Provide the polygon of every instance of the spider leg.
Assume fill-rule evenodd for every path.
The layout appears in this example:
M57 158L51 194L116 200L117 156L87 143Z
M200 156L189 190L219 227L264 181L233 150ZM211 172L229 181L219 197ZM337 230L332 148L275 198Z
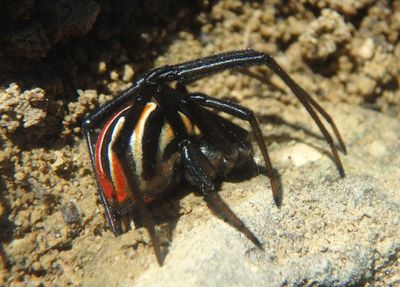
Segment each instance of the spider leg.
M230 209L221 199L216 192L212 179L215 175L215 171L207 159L195 145L187 133L181 119L176 111L170 107L177 104L180 100L177 95L173 93L173 91L168 89L168 87L162 86L155 97L159 103L163 112L173 131L178 142L178 146L179 150L186 174L192 179L199 188L206 201L211 205L214 210L225 218L236 228L245 235L257 246L262 249L262 245L258 239ZM171 93L166 94L167 90Z
M190 111L190 113L196 115L190 119L197 125L198 125L203 135L211 142L217 146L220 145L222 151L225 147L233 145L247 149L249 148L248 139L248 131L231 122L220 116L216 113L194 103L188 103L187 99L191 97L184 84L177 82L177 90L184 94L186 96L181 100Z
M147 209L142 195L139 188L138 179L135 173L133 161L128 160L130 151L129 143L130 137L122 136L117 139L113 149L120 161L124 174L131 175L126 177L128 186L133 196L135 207L137 210L144 226L149 232L159 265L162 266L163 262L163 258L161 252L161 246L159 237L155 229L155 224L150 213ZM149 101L149 96L138 98L133 108L127 113L126 118L130 120L125 122L120 133L126 135L131 135L141 114L145 105Z
M305 108L319 128L328 143L329 144L341 177L344 177L345 175L344 169L339 156L337 149L331 136L321 121L318 115L311 106L313 105L306 101L312 98L285 72L282 69L271 57L267 57L269 65L268 65L290 88L301 103ZM343 150L346 150L342 140L339 133L338 140L342 146ZM333 128L335 132L339 132L334 124ZM326 113L319 105L317 111L319 107L326 115ZM317 102L313 101L314 105Z
M199 128L203 137L209 142L213 144L215 147L224 152L224 154L228 157L236 153L235 142L232 141L233 138L228 130L222 126L220 122L214 116L211 120L209 117L211 113L206 113L203 108L202 108L197 105L192 103L187 105L191 115L192 115L191 119Z
M222 128L220 121L220 116L215 115L194 103L189 101L190 95L187 90L186 86L179 82L178 82L176 86L176 91L179 93L184 95L184 97L181 97L181 102L184 103L184 107L188 109L192 121L198 126L201 131L202 136L203 136L216 147L220 150L225 152L226 155L230 155L233 151L234 147L234 143L240 143L242 147L245 145L236 138L238 137L233 137L231 133L227 129ZM233 144L231 140L235 141Z
M338 129L331 116L308 94L305 90L300 87L300 89L303 91L299 91L306 99L310 104L313 107L319 112L328 123L331 127L338 141L340 149L341 149L344 154L347 154L347 150L344 142L340 134ZM251 71L242 69L238 71L243 74L254 78L264 83L269 84L262 76Z
M306 92L299 86L299 87L302 91L303 96L307 99L312 106L322 115L329 124L334 132L335 135L344 154L347 154L347 149L343 140L332 118L316 101Z
M192 82L199 79L225 70L249 67L252 66L265 65L281 78L292 91L306 109L324 136L330 147L341 177L345 177L343 166L339 157L337 149L331 136L321 121L318 115L312 107L313 103L310 99L311 97L280 67L272 57L266 54L249 49L245 50L237 51L220 54L172 66L167 66L153 70L144 76L143 81L150 83L169 81L179 81L183 83ZM343 144L339 133L337 133L339 142ZM255 130L259 130L258 125L253 125ZM320 109L314 103L314 107L318 110ZM260 135L260 132L255 133ZM337 131L334 127L333 129Z
M249 230L244 223L243 223L220 197L216 191L214 186L210 178L204 168L202 163L207 160L203 154L197 150L189 140L185 140L180 143L181 156L187 173L195 180L196 184L199 188L201 193L206 201L213 209L216 212L224 218L238 230L247 236L246 237L252 241L258 248L263 249L261 242L257 238L252 231Z
M225 112L232 115L237 117L250 123L252 129L256 139L256 141L262 153L266 168L267 173L270 180L273 197L276 205L280 207L281 199L278 187L278 181L275 176L273 170L272 164L260 129L257 121L252 111L246 108L228 101L225 101L212 98L200 93L194 93L189 95L189 100L199 104L203 106L210 107L220 111Z
M92 130L97 126L99 122L102 122L109 117L118 110L118 109L126 104L129 99L135 101L143 92L148 85L144 85L141 81L136 81L132 86L125 90L121 93L115 98L107 103L96 110L87 118L82 122L82 127L85 133Z
M101 201L105 209L107 218L109 222L110 226L110 228L112 231L114 235L120 235L122 232L120 225L117 222L114 211L107 201L103 192L101 191L97 176L96 178L98 189L98 193L99 191ZM87 142L93 170L96 170L95 161L95 148L93 143L93 139L92 137L93 131L91 128L87 127L86 128L84 124L83 129Z

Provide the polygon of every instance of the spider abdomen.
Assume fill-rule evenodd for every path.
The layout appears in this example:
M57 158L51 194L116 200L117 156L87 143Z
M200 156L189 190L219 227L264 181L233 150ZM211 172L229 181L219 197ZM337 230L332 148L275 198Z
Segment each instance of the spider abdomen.
M100 133L96 143L95 164L96 169L99 175L99 183L104 191L105 197L108 203L118 208L134 204L132 192L128 187L127 180L128 176L136 175L140 192L143 194L145 201L150 201L167 190L172 186L179 181L181 174L179 169L180 157L178 153L174 135L170 125L166 122L158 105L153 102L149 102L145 106L137 121L131 134L124 134L123 127L129 119L127 117L128 111L134 107L129 105L111 117L106 123ZM128 161L132 162L132 174L125 174L121 165L121 160L114 151L116 143L122 137L129 137L129 147L128 152L124 155ZM189 134L193 134L194 128L191 122L184 114L180 114L187 131Z

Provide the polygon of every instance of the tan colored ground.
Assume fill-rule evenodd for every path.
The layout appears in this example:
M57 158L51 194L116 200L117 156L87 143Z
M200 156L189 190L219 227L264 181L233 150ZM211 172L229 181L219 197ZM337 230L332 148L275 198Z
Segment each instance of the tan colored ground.
M199 1L192 7L154 0L143 6L134 1L112 6L101 6L89 0L71 12L73 17L61 17L66 8L53 9L54 1L39 7L35 1L21 1L21 6L8 4L3 14L9 40L0 42L0 119L0 285L62 286L165 285L179 282L186 286L263 285L267 282L274 286L325 285L400 285L399 252L399 184L400 54L400 9L396 1L264 1ZM231 99L253 109L259 119L274 162L283 183L283 207L279 209L273 205L267 179L263 176L221 185L221 195L232 208L255 232L263 243L266 251L257 250L246 238L212 214L202 199L187 186L152 209L164 233L170 233L169 251L163 268L159 270L148 236L142 228L116 238L109 232L98 196L87 150L80 128L82 118L129 86L136 75L152 67L175 63L224 51L251 48L272 55L299 84L327 108L337 123L349 148L349 156L341 155L347 174L346 180L340 179L333 163L328 156L329 150L311 121L292 94L276 76L260 67L253 71L265 73L266 85L236 72L227 72L199 81L189 87L216 97ZM45 26L38 15L47 9L54 12L48 19L68 19ZM33 22L26 31L11 24L22 19Z

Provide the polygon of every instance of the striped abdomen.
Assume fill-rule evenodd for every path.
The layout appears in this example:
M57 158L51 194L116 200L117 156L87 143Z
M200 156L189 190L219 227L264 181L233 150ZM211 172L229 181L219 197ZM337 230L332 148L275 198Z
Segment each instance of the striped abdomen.
M146 104L135 126L133 133L128 135L122 133L122 128L126 122L131 120L125 116L132 106L128 106L113 116L104 126L100 133L96 144L95 163L100 185L103 190L105 198L110 204L122 207L126 205L133 204L132 192L128 189L126 177L135 175L125 174L121 165L121 160L127 160L132 164L132 168L138 180L140 192L143 194L144 199L148 201L155 197L159 193L165 191L179 179L179 174L176 169L179 163L180 159L174 139L174 135L170 126L164 119L156 103L152 102ZM129 137L129 151L125 159L118 158L112 148L120 136L125 137ZM181 117L186 127L188 133L192 135L194 128L190 121L185 115L181 114Z

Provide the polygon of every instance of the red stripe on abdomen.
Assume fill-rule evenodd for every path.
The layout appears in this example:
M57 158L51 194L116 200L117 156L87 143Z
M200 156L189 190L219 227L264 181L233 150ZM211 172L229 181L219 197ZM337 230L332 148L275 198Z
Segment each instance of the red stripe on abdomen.
M111 170L110 161L109 146L110 142L106 142L109 137L111 131L112 134L115 130L111 128L117 119L119 119L122 113L132 106L128 106L116 114L106 122L98 137L95 147L95 165L96 171L98 178L99 184L106 199L109 203L113 202L115 197L120 197L118 191L116 191L112 179L106 170ZM106 167L105 165L109 165Z

